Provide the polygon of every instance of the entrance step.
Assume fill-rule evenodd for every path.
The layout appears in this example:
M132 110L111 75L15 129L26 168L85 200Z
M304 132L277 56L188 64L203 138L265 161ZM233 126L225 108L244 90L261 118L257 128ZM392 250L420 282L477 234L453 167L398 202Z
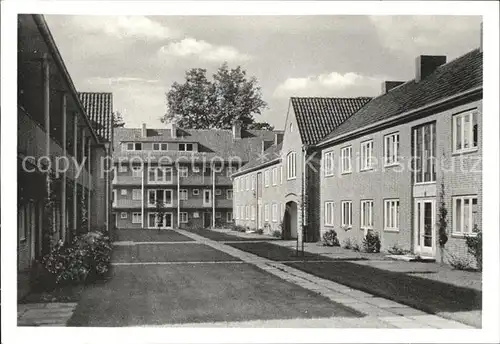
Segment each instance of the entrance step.
M435 258L433 257L420 256L412 255L387 255L385 256L395 260L397 260L411 262L435 262Z

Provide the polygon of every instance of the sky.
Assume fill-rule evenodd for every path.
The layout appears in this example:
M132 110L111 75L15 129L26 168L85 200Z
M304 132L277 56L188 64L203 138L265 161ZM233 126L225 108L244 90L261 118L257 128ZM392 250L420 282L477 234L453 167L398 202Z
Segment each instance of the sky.
M291 96L345 97L376 96L381 93L381 83L385 80L405 81L413 78L415 71L415 57L419 55L447 55L448 62L480 46L480 16L341 16L335 15L313 16L93 16L46 15L47 22L75 85L78 91L113 92L114 110L122 113L127 127L139 127L143 123L152 128L165 127L159 120L166 111L165 94L174 82L183 83L186 70L193 68L205 68L209 78L225 60L231 68L241 65L249 75L256 77L268 106L256 120L273 124L277 130L283 128Z

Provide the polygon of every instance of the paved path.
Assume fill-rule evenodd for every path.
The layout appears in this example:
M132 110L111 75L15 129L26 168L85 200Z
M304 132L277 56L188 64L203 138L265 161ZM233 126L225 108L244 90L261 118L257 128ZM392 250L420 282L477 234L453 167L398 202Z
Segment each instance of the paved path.
M30 304L22 304L18 305L18 326L65 326L67 321L68 321L77 305L76 303L32 303Z

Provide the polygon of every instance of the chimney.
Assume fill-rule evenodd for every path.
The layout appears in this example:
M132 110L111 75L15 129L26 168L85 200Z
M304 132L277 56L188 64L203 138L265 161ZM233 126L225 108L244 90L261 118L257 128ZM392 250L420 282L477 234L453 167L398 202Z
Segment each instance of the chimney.
M241 139L241 122L237 120L235 122L234 120L232 127L233 139Z
M171 137L173 138L177 138L177 126L176 122L171 122L170 126L171 128Z
M144 138L147 137L147 132L146 123L143 123L142 126L141 132L141 136Z
M281 132L275 132L274 135L274 145L278 145L279 144L283 141L283 136L285 135Z
M382 94L386 94L388 92L392 89L404 83L403 81L384 81L381 86Z
M483 52L483 22L481 22L480 27L480 44L479 51L482 52Z
M438 55L439 56L421 55L416 58L416 62L415 64L416 68L415 77L415 82L419 82L424 79L431 74L440 66L446 63L446 56Z
M263 140L262 139L261 146L261 155L264 156L264 153L266 149L266 142Z

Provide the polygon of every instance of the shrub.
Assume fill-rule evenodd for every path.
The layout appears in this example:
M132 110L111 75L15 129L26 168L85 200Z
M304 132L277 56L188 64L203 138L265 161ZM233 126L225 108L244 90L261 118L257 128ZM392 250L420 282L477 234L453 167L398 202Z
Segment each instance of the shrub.
M245 232L246 230L246 228L240 225L233 224L231 227L231 230L234 231L241 232Z
M343 248L348 249L352 249L352 242L350 238L348 238L344 241L343 246Z
M402 249L399 245L395 243L393 246L388 249L388 253L392 255L404 255L408 253L409 253L409 251L405 249Z
M370 253L376 253L380 252L380 248L381 246L380 238L378 232L376 232L369 230L363 240L363 247L365 252Z
M99 278L103 276L109 271L111 255L111 246L109 237L100 232L90 232L83 235L75 237L71 244L65 244L60 240L51 251L42 258L42 264L53 278L55 284L76 284Z
M472 263L471 259L467 256L462 256L454 255L453 253L449 252L448 251L450 265L455 269L460 270L471 270L472 268Z
M263 234L264 230L261 228L259 228L254 231L258 234Z
M277 238L281 238L282 236L282 232L279 230L273 230L271 234L272 234L273 237Z
M474 228L474 232L477 233L473 236L466 236L466 244L468 249L468 253L474 256L476 263L477 269L481 271L482 269L482 232L476 225Z
M323 234L323 245L326 246L340 246L339 240L338 240L336 231L332 229L328 231Z

